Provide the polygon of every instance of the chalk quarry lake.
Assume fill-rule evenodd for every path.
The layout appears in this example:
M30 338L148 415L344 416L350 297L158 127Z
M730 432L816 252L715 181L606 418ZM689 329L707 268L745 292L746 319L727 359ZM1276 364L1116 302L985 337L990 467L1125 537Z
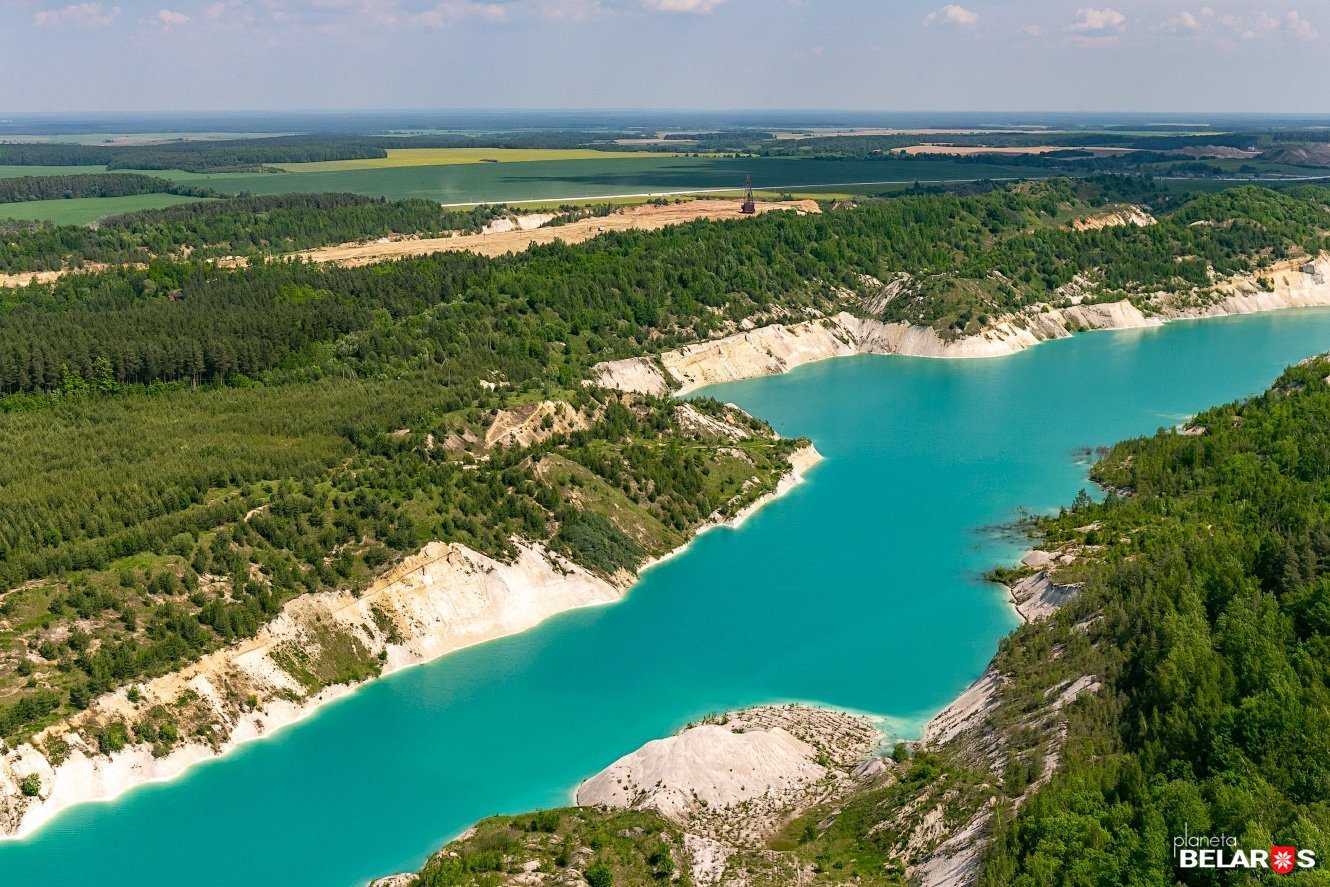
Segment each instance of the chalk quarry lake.
M526 634L472 648L371 684L268 740L252 743L173 782L142 787L113 802L75 807L26 840L0 845L0 885L356 885L392 872L416 869L443 842L483 816L567 804L577 783L635 748L709 712L773 701L805 701L879 715L888 731L908 736L982 672L1000 638L1017 624L1002 589L982 582L982 571L1020 556L1022 541L986 528L1012 521L1018 509L1053 510L1088 483L1074 451L1176 425L1203 408L1262 391L1287 364L1330 349L1330 309L1310 309L1076 336L1004 358L968 362L867 356L824 361L781 376L714 387L703 393L741 405L787 436L809 436L825 458L804 483L736 529L704 533L685 553L648 572L620 605L565 614Z

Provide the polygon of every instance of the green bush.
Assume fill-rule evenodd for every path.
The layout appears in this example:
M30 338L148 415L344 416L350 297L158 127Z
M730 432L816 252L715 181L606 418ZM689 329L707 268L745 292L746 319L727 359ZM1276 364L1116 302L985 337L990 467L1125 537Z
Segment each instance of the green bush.
M20 788L23 795L27 797L36 797L40 794L41 788L41 780L39 774L32 773L25 776L21 781Z

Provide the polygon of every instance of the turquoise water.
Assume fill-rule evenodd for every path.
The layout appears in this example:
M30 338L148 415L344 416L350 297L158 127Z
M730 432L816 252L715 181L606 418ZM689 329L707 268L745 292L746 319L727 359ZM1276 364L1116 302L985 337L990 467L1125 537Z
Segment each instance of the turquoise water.
M801 699L878 714L906 735L976 677L1015 621L1001 591L977 578L985 568L1015 558L1022 545L986 527L1011 520L1019 506L1046 510L1068 501L1086 481L1073 450L1174 425L1201 408L1262 390L1286 364L1330 348L1330 311L1318 310L1172 325L1163 329L1082 335L997 361L956 361L863 357L822 362L776 378L720 386L707 392L767 418L782 434L810 436L826 458L801 486L737 529L704 533L686 553L647 573L623 604L562 615L533 632L474 648L372 684L299 725L194 770L177 782L143 787L115 802L72 809L27 841L0 846L0 885L354 885L393 871L414 869L441 843L483 815L564 804L578 781L640 745L711 711L763 702Z

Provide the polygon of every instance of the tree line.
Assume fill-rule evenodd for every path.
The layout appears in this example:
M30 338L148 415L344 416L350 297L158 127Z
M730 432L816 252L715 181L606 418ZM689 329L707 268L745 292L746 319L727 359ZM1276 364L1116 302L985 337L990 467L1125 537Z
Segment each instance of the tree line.
M105 174L98 173L54 176L25 176L0 178L0 203L82 198L116 197L155 193L166 193L200 197L214 196L212 189L188 184L178 184L169 180L145 175L125 173Z
M0 221L0 272L42 271L81 267L87 263L129 264L188 255L195 259L281 253L396 234L435 236L452 231L475 232L508 210L493 206L443 210L437 202L420 199L395 201L350 194L288 194L269 196L241 196L128 213L102 219L95 227ZM206 197L205 189L173 186L171 193L188 193ZM105 179L140 178L131 174L110 174Z

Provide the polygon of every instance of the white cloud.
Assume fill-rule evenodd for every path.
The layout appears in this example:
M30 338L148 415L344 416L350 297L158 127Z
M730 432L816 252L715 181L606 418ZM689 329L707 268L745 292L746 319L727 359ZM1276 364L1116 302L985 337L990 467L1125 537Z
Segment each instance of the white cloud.
M1184 10L1161 24L1158 29L1172 32L1189 31L1195 31L1202 28L1202 18L1213 18L1213 10L1207 8L1202 10L1199 15L1190 11Z
M1042 37L1046 33L1044 28L1037 24L1032 24L1027 26L1023 29L1025 34L1034 37Z
M727 0L640 0L644 9L653 12L704 14L710 14Z
M923 20L924 26L929 27L940 24L970 27L977 25L979 21L979 17L977 13L955 4L948 4L942 8L927 15Z
M1069 31L1083 33L1110 30L1122 30L1127 17L1119 11L1111 8L1084 8L1077 11L1078 20L1068 28Z
M1293 39L1309 42L1319 39L1320 35L1314 25L1295 10L1288 13L1285 18L1284 23L1285 30Z
M99 1L69 5L62 8L37 11L34 16L34 24L40 27L56 27L101 28L109 26L122 11L121 7L105 8Z
M1310 42L1320 39L1320 34L1317 28L1297 10L1287 12L1281 19L1267 11L1262 11L1250 16L1226 15L1217 18L1218 23L1239 38L1246 40L1287 38L1304 42Z
M488 23L500 23L508 21L509 15L507 8L500 3L477 2L473 0L446 0L433 8L409 16L410 23L428 30L432 30L467 21L478 21Z
M169 26L182 25L186 23L190 20L189 16L183 13L177 11L166 9L162 9L158 11L156 18L162 25Z

